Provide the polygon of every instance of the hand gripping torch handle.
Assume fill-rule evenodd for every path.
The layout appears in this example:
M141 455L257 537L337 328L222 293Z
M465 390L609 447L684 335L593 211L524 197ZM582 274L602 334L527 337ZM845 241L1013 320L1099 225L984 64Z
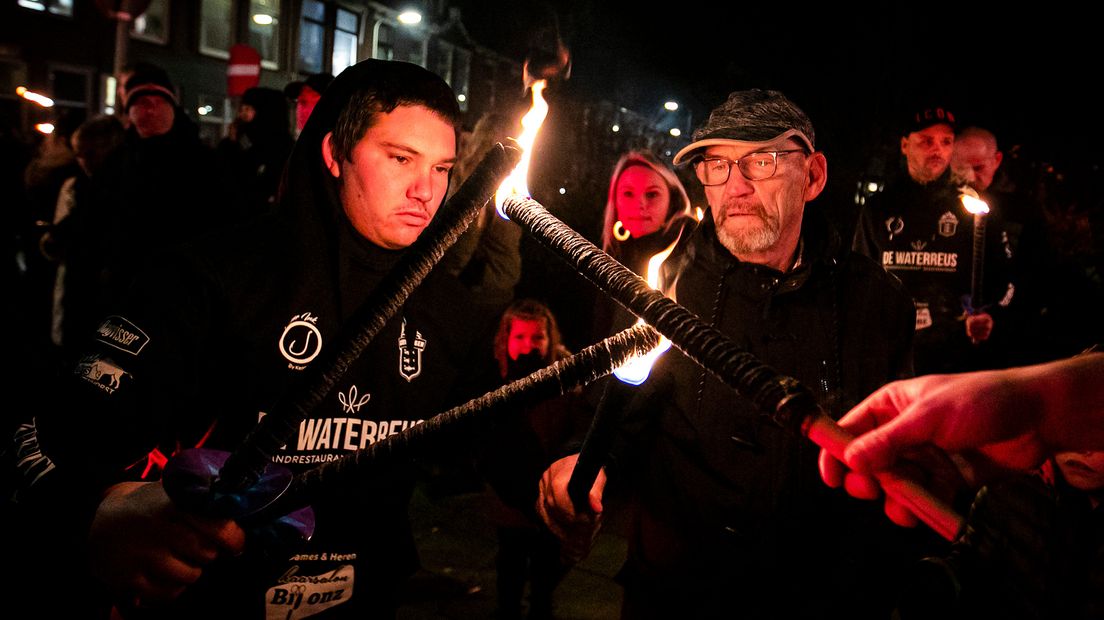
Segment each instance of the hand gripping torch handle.
M568 494L574 506L576 513L590 512L589 493L601 469L605 464L608 452L612 446L621 414L629 400L632 390L617 380L607 379L602 395L583 443L567 486Z

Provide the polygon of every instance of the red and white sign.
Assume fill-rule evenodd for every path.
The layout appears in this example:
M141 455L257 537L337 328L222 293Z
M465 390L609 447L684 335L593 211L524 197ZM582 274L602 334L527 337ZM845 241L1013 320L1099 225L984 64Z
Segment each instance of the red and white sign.
M227 93L231 98L243 95L245 91L259 85L261 66L261 57L258 51L246 44L235 44L230 49L230 55L227 72Z

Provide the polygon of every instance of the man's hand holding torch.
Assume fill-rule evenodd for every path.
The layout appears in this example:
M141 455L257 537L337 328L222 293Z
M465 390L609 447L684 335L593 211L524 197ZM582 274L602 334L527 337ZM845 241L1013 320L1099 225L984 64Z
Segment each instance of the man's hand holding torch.
M536 509L542 520L561 542L561 555L565 560L575 563L586 557L600 528L603 509L602 501L606 480L604 469L599 470L587 495L588 505L577 507L568 490L568 486L580 454L575 454L557 460L542 475Z

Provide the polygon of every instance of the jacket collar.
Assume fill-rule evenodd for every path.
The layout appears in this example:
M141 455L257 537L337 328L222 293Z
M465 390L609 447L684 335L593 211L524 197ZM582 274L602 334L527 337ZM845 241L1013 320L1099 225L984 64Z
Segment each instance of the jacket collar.
M819 209L806 208L803 218L800 246L801 256L796 268L783 275L785 279L796 278L807 279L809 272L819 267L832 266L839 262L845 249L838 232ZM693 233L684 258L688 261L702 261L721 270L738 267L764 271L777 276L779 272L769 267L743 262L731 254L719 241L716 234L716 226L710 212Z

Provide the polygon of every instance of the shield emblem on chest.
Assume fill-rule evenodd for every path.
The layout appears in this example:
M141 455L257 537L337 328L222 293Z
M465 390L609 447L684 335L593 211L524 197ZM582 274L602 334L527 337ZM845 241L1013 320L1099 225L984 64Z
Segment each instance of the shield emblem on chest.
M956 233L958 224L958 219L952 212L946 212L940 217L938 224L938 233L944 237L951 237Z
M408 331L406 320L404 318L400 336L398 340L399 356L399 375L409 382L421 374L422 368L422 356L427 344L426 340L418 330L412 328Z

